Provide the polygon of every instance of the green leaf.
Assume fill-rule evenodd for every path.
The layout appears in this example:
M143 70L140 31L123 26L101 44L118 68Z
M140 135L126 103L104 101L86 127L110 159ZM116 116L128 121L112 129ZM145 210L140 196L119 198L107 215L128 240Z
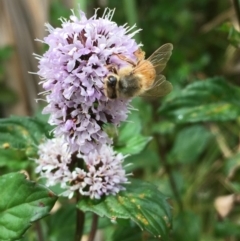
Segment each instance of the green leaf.
M153 123L152 125L151 132L153 133L157 133L163 135L169 134L173 133L175 126L176 125L172 122L163 120L156 123Z
M22 237L22 236L31 225L31 223L42 218L47 215L53 206L57 199L57 197L50 191L46 188L33 182L26 179L24 174L18 173L10 173L0 177L0 188L1 192L0 207L0 240L3 241L16 240Z
M13 117L2 119L0 119L0 149L13 149L24 150L27 156L31 156L35 155L36 151L36 146L43 140L45 136L49 136L49 132L52 128L46 123L37 118L27 117L17 117L13 116Z
M158 237L154 237L154 236L150 234L145 231L141 231L140 227L130 219L120 219L117 221L117 225L115 225L114 233L113 231L111 237L110 241L115 241L157 241L161 241L162 239Z
M123 154L131 154L131 155L139 153L144 149L147 144L152 138L153 137L147 137L142 135L141 133L141 129L142 129L140 120L138 115L131 115L130 122L126 123L123 124L119 129L119 135L114 145L117 152L121 152Z
M169 154L170 161L173 163L179 162L182 163L190 163L197 160L199 156L205 149L207 147L212 135L211 134L207 129L202 126L198 125L187 127L186 127L179 132L176 137L173 148Z
M212 79L208 79L204 81L198 81L193 83L189 85L182 91L180 95L164 103L160 109L160 113L169 119L178 123L183 123L209 121L224 121L235 120L240 114L240 103L239 99L240 93L240 88L236 86L230 84L223 79L224 78L216 77Z
M158 189L156 186L147 182L132 179L130 184L126 186L126 191L123 191L116 195L117 196L110 195L99 200L93 200L85 198L80 201L77 205L77 207L84 211L90 211L95 213L100 216L105 216L112 219L131 219L141 227L139 228L146 230L155 236L160 237L164 240L168 240L170 228L171 228L171 217L169 204L167 203L166 198Z
M126 158L124 162L124 166L126 163L126 168L125 168L127 172L131 172L137 169L142 168L146 170L147 169L157 169L159 166L159 157L156 152L147 148L145 150L140 153L135 155L131 155ZM132 165L127 165L130 164Z
M127 140L123 146L116 147L117 152L119 152L125 155L128 154L132 154L130 155L136 154L142 151L150 140L153 138L149 137L146 137L139 135L135 136L133 136Z

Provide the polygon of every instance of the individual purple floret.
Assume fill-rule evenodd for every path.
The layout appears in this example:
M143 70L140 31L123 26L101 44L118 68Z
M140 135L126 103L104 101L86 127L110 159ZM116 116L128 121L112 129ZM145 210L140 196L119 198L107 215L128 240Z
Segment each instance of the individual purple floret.
M61 19L62 23L61 28L54 28L48 24L46 25L49 35L42 41L50 47L43 56L39 57L39 69L38 74L42 80L42 84L48 105L44 108L43 113L50 114L49 123L55 126L54 133L55 137L63 136L67 142L72 153L76 151L86 155L96 149L100 149L102 145L113 143L103 129L104 123L112 123L116 125L127 119L129 101L120 99L110 100L104 95L104 78L108 75L109 71L108 66L113 65L120 68L127 64L118 58L116 54L121 54L134 61L137 61L134 53L140 46L131 38L140 30L130 33L135 26L130 28L126 26L118 26L115 22L111 21L114 11L106 9L102 17L97 19L97 10L92 18L87 19L84 13L80 11L80 19L73 14L69 20Z

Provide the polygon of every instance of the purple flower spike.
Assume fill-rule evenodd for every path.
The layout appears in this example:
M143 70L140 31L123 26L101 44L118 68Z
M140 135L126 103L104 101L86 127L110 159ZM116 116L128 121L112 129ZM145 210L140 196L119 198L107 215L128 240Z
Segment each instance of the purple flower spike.
M118 58L116 54L122 54L131 60L136 61L134 53L140 46L131 38L139 31L131 32L134 27L119 26L111 20L114 14L113 10L106 9L105 12L101 18L97 18L97 10L92 18L87 19L84 13L80 11L80 20L76 15L71 16L69 21L61 18L62 24L61 28L54 28L48 24L46 25L49 33L43 42L50 46L48 50L43 56L39 58L39 69L38 74L42 79L42 84L48 105L44 108L43 113L50 114L49 123L55 126L54 133L56 137L63 136L67 142L72 153L76 151L86 155L96 149L99 150L103 144L111 144L112 141L103 130L103 123L112 123L116 125L125 120L129 112L128 107L129 101L120 99L110 100L103 93L104 79L109 73L107 66L112 65L120 68L127 64Z

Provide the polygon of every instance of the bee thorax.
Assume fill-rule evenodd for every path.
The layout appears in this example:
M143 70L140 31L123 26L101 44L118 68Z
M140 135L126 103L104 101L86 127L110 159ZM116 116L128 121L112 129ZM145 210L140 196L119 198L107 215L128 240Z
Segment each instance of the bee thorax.
M119 96L125 98L130 98L135 96L139 94L139 92L141 92L142 85L141 83L141 79L137 76L130 75L120 78L118 85L118 88Z

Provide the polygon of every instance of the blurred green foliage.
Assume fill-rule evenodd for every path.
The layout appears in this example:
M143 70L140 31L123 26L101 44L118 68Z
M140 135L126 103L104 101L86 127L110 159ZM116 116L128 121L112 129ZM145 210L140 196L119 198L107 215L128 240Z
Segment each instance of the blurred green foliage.
M228 35L228 39L231 44L237 48L238 48L240 44L239 45L240 41L240 32L237 30L236 29L231 22L226 22L224 23L220 26L219 26L218 30Z
M1 109L4 106L15 103L17 99L16 93L11 89L8 86L5 80L6 74L6 66L7 62L11 56L12 52L12 48L10 46L7 46L0 48L0 117L2 117L1 113Z
M137 39L143 43L143 48L147 56L164 43L169 42L174 44L173 54L164 72L169 81L173 83L174 91L164 99L156 101L150 101L138 98L133 100L132 105L139 111L134 111L129 118L129 122L121 126L119 136L116 140L118 150L128 153L128 148L131 143L136 147L136 151L126 158L126 164L133 163L127 167L128 172L133 172L135 177L144 179L155 183L163 193L169 196L169 202L172 206L173 220L173 228L171 234L171 241L237 241L240 237L240 211L238 206L240 201L240 145L239 141L240 121L239 53L240 37L239 31L229 21L231 15L216 24L216 19L231 8L230 2L209 0L196 1L190 0L170 1L164 0L160 1L154 0L150 1L140 0L119 1L115 0L103 1L91 0L86 2L89 17L93 14L93 8L102 7L117 8L113 20L120 24L136 22L138 28L143 29ZM127 220L124 225L103 224L100 220L98 228L104 228L104 241L122 241L159 240L144 232L140 233L139 228ZM58 230L50 230L46 226L56 221L58 215L62 215L59 226L67 220L65 225L64 230L72 229L74 219L70 218L73 210L65 210L63 205L61 209L46 221L42 223L45 235L53 240L60 240ZM59 16L68 17L71 13L60 1L54 0L50 9L50 23L57 27L60 23ZM235 200L226 202L223 208L218 207L215 202L218 197L233 195ZM226 71L226 66L229 62L229 54L231 59L231 66L236 65L237 72ZM2 157L0 164L4 164L8 170L14 170L13 165L7 164ZM33 240L29 231L24 240ZM25 160L25 153L20 153L18 157ZM223 209L230 211L225 215L220 215ZM103 8L99 10L99 16L103 12ZM63 208L65 213L59 214ZM234 53L228 51L232 48Z

